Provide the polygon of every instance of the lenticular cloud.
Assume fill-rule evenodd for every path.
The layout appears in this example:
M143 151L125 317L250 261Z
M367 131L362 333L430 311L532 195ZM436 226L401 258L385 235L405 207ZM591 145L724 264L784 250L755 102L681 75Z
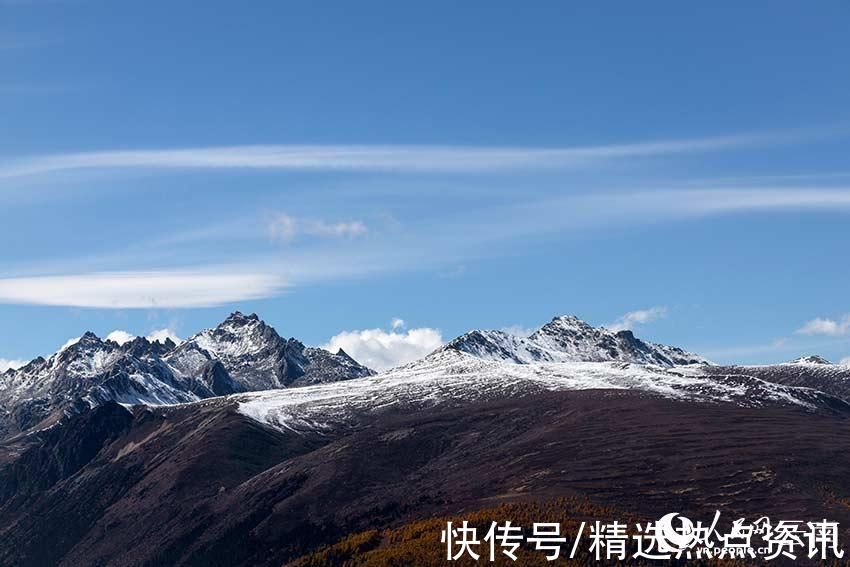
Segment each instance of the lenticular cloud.
M257 273L238 273L235 269L233 273L200 271L144 272L122 272L14 278L0 279L0 303L101 308L179 308L216 306L232 302L263 298L280 294L286 285L278 275Z

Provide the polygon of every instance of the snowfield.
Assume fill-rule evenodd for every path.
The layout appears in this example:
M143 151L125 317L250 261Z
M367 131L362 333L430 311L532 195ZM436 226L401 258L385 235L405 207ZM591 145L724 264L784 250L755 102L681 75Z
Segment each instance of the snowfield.
M715 403L731 403L748 407L762 407L770 405L793 405L812 412L830 401L830 396L809 388L786 386L735 373L716 374L710 366L696 365L668 368L659 366L614 362L519 363L481 358L451 349L442 349L423 359L371 377L286 390L274 390L231 396L238 404L239 412L273 428L298 432L331 430L338 426L356 424L358 416L394 408L402 411L444 405L448 407L475 401L492 400L547 391L605 389L633 390L675 399Z

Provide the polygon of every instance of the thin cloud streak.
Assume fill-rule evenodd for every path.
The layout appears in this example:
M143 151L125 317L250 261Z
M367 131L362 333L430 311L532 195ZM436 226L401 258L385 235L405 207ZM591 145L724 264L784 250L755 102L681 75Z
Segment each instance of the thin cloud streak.
M463 214L424 219L403 224L403 232L408 239L404 245L417 247L416 237L452 250L462 243L488 244L492 242L555 232L592 230L596 228L625 227L682 221L696 218L743 213L794 212L850 212L850 187L793 187L746 189L721 187L712 189L656 190L583 194L525 201L464 211ZM148 242L148 246L170 246L234 239L288 241L299 235L349 240L371 233L380 236L381 230L374 231L361 220L344 221L303 218L282 213L265 216L265 231L258 229L257 217L252 217L161 236ZM393 248L401 245L395 234Z
M687 214L707 215L734 212L773 210L830 210L835 207L842 208L850 207L850 190L843 188L831 189L809 188L780 189L755 189L742 191L735 189L694 191L687 194L687 199L680 199L672 208ZM675 198L675 192L670 192L665 197Z
M746 134L730 136L565 148L481 147L447 146L340 146L268 145L85 152L19 158L0 164L0 178L24 177L71 170L140 168L145 169L270 169L293 170L339 170L441 172L486 171L580 166L614 159L648 157L662 155L696 153L787 143L796 139L797 135L786 133Z
M111 309L208 307L278 295L284 291L285 283L280 276L261 273L241 273L236 268L229 271L192 270L153 272L121 272L12 278L0 279L0 303Z
M717 189L674 191L652 191L577 197L567 201L577 208L587 212L596 212L597 216L589 218L590 222L596 222L613 212L621 221L623 216L639 221L644 220L653 221L698 216L706 216L751 211L790 210L794 211L811 210L830 210L850 207L850 188L823 189L819 188L792 188L734 189Z
M479 210L473 219L468 215L449 221L450 228L444 226L443 233L468 233L470 225L475 227L475 238L480 240L511 239L567 231L582 231L600 228L619 228L681 221L697 218L742 213L791 212L846 212L850 210L850 188L770 188L746 190L723 188L724 189L643 191L570 196Z

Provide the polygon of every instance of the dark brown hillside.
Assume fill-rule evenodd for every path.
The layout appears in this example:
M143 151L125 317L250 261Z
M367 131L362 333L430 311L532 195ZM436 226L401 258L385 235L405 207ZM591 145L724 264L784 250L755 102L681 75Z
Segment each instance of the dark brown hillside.
M0 535L0 565L278 565L360 532L403 526L426 518L464 514L509 503L526 503L573 496L636 517L656 518L670 510L706 519L718 508L726 515L767 515L785 519L829 518L849 526L850 421L839 415L818 415L791 408L748 409L730 405L686 403L620 391L601 390L556 393L404 415L383 414L378 422L363 416L357 429L328 436L305 437L271 430L235 412L234 407L218 400L170 409L137 410L127 431L103 442L103 449L79 470L50 487L4 503ZM19 445L3 445L1 474L15 466ZM43 440L42 451L55 451L49 440Z

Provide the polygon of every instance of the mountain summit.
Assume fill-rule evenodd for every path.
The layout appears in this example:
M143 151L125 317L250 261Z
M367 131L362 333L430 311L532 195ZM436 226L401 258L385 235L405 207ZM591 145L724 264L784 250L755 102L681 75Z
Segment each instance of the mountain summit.
M629 330L612 331L603 327L594 327L574 316L561 316L555 318L527 337L523 337L496 330L475 330L458 337L447 344L444 349L467 353L482 359L511 361L520 364L540 362L602 362L615 361L642 364L652 364L667 367L695 364L711 364L707 359L679 348L645 341L638 338Z
M307 347L295 338L283 339L273 328L264 322L255 314L245 315L237 311L233 313L217 327L205 330L190 338L175 349L167 358L167 362L181 375L186 377L197 376L213 361L219 361L235 384L231 391L219 391L217 395L233 393L237 391L251 391L281 388L370 376L373 372L344 353L333 354L322 349Z

